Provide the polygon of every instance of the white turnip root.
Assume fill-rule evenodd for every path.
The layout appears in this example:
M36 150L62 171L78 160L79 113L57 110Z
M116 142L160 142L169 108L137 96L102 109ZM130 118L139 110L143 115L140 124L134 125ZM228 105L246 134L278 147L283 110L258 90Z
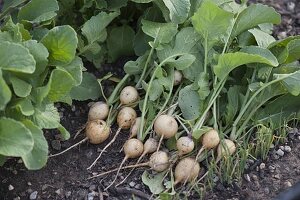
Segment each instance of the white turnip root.
M138 92L135 87L129 86L125 86L127 87L124 87L120 94L120 99L121 105L128 105L133 104L137 102L139 98L139 96Z
M236 146L233 141L232 141L228 139L224 139L218 146L217 151L217 162L223 157L227 157L233 154L236 150Z
M89 121L86 126L86 137L82 140L68 148L61 152L53 155L48 156L51 157L52 157L60 155L81 144L88 140L89 140L90 143L95 144L99 144L105 141L108 137L110 132L110 128L106 123L105 121L101 120L92 120L94 121Z
M136 164L140 164L139 163L146 154L148 154L152 153L156 151L158 145L158 141L157 140L153 138L149 138L149 140L148 138L144 144L144 150L142 154L137 161ZM125 182L125 181L131 174L135 168L133 168L129 173L121 182L116 185L117 186L118 186Z
M157 150L158 151L162 142L162 141L164 138L168 139L172 137L177 133L178 129L178 124L174 117L171 117L173 116L163 114L157 117L154 123L154 131L161 137L159 143Z
M183 159L179 161L175 168L175 180L174 185L178 184L179 183L184 183L184 184L188 181L190 182L194 180L198 175L200 171L200 166L196 159L195 159L188 157L187 158L183 158Z
M140 167L144 167L148 166L149 167L153 170L157 172L161 172L164 171L169 168L170 164L169 158L167 153L162 151L157 151L152 154L148 162L126 166L120 169L126 169ZM112 169L112 170L98 174L87 179L90 179L98 177L114 172L118 170L119 169Z
M215 148L220 143L220 139L219 135L217 131L213 129L211 129L202 136L202 146L198 153L196 157L196 161L198 159L200 155L205 149L208 150Z
M115 141L121 130L122 129L129 129L131 126L137 115L135 110L133 108L129 107L123 107L119 112L117 116L117 123L119 127L116 133L113 138L104 148L99 155L91 165L87 168L88 170L92 168L97 162L101 157L104 151Z
M176 144L178 152L178 155L181 156L189 153L193 151L195 145L193 139L191 137L185 136L184 137L180 137L177 141Z
M88 115L88 120L90 121L94 120L98 120L98 119L102 120L106 119L109 113L109 106L105 103L101 101L95 103L90 107Z
M127 140L124 145L124 150L125 156L118 169L114 179L114 180L110 183L111 184L104 189L106 190L113 185L116 180L119 173L123 165L128 158L136 158L142 155L144 149L144 145L143 144L140 140L133 138L128 140Z
M177 70L175 70L174 73L174 86L175 86L179 85L182 81L183 76L181 72Z

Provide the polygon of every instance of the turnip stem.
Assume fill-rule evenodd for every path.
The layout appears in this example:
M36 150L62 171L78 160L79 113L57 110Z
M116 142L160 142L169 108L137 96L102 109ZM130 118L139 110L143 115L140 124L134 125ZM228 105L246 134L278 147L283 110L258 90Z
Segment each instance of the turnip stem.
M119 128L113 138L104 148L99 155L94 161L87 169L88 170L90 170L97 162L101 157L103 153L103 151L104 153L106 149L115 141L121 130L121 128Z
M79 145L87 141L89 139L87 137L77 143L73 145L61 152L56 154L50 155L47 157L51 158L49 157L54 157L62 154Z
M158 152L162 143L164 137L163 134L160 138L158 146L156 152Z

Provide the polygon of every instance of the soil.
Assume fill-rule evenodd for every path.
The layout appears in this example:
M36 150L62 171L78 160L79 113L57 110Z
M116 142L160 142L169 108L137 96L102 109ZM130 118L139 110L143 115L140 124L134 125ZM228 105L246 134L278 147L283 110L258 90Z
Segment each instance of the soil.
M74 149L60 156L49 159L47 165L43 169L36 171L30 171L26 170L21 160L13 159L8 160L4 167L0 168L0 200L25 199L101 199L145 199L150 199L150 191L142 184L141 177L144 169L137 169L127 180L122 186L117 189L112 186L106 193L103 189L109 184L113 177L111 175L106 177L87 180L94 172L105 171L109 169L117 167L123 158L123 154L118 152L128 135L129 132L123 131L120 136L109 150L104 155L98 163L91 171L85 170L93 161L97 156L99 152L106 144L96 145L85 143ZM218 182L213 191L208 192L205 199L272 199L282 191L293 185L300 180L300 161L298 153L300 150L300 144L299 135L291 133L288 141L283 145L290 145L292 152L285 152L283 156L279 158L270 153L270 156L262 162L261 160L253 161L246 172L242 181L225 186ZM275 27L274 32L276 37L281 38L290 35L300 34L300 3L295 0L253 0L250 2L260 2L272 6L282 14L282 24ZM56 105L60 111L62 124L68 129L73 136L85 123L87 118L88 102L74 102L72 107L59 104ZM45 135L48 140L49 144L50 153L54 154L72 145L84 138L82 134L77 138L62 142L60 140L59 133L54 130L45 130ZM121 59L114 66L108 65L104 65L104 71L110 71L114 69L116 74L120 75L122 67L127 59ZM117 182L122 180L123 176L127 174L129 170L124 170L118 177ZM94 74L99 77L103 73L93 70ZM112 132L117 130L113 127ZM280 147L275 147L276 150Z

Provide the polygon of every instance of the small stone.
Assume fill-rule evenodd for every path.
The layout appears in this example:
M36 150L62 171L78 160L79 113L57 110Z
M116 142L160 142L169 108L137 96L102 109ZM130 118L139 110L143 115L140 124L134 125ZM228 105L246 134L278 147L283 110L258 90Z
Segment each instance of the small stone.
M276 161L277 160L281 157L279 155L275 154L274 153L273 157Z
M10 186L9 184L8 189L10 191L14 190L14 188L11 184Z
M66 193L65 191L65 196L66 198L70 197L72 193L70 192L72 191L67 191Z
M247 160L249 164L254 164L255 161L251 159L249 159Z
M27 185L31 186L32 185L31 182L27 182Z
M273 149L275 146L273 143L270 145L270 149Z
M29 198L31 199L29 200L33 200L37 199L37 196L38 192L36 191L35 191L31 193Z
M258 177L257 176L253 174L252 177L252 178L254 181L258 181Z
M73 104L71 109L73 113L76 109L75 105L74 106Z
M136 184L135 187L137 189L141 189L141 184Z
M276 179L280 179L280 175L279 174L275 174L273 177Z
M294 12L295 8L295 3L293 2L288 2L287 4L287 8L289 11Z
M300 140L300 136L296 137L299 139L297 140Z
M18 174L17 170L13 170L12 172L15 176L16 175Z
M279 146L279 149L284 150L284 146Z
M21 199L18 195L18 197L13 198L13 200L20 200Z
M95 195L95 193L93 192L89 193L88 194L88 200L93 200Z
M30 187L28 190L27 188L27 193L32 193L33 191Z
M60 196L61 195L62 195L63 190L61 189L59 189L55 191L56 194Z
M130 187L134 187L136 185L135 182L131 181L129 184Z
M63 118L64 114L63 112L59 112L60 119L61 118Z
M287 152L291 152L291 150L292 150L290 146L286 145L285 147L284 145L284 151Z
M219 177L218 176L214 176L213 179L214 184L215 183L219 181Z
M96 190L96 185L91 185L89 188L89 189L91 192Z
M284 184L285 188L291 187L292 185L293 184L289 181L285 181Z
M48 187L48 185L46 184L42 186L42 191L46 190Z
M283 39L287 37L287 33L284 31L283 32L279 32L278 35L278 39Z
M248 182L252 182L251 181L249 174L245 174L244 177Z
M56 150L61 150L61 144L59 140L52 140L51 143L52 148Z
M259 167L261 169L259 170L264 170L266 166L265 163L261 163Z
M264 187L264 192L267 194L271 193L270 192L270 190L267 186L265 189Z
M21 160L20 158L17 162L19 163L17 164L22 164L23 162L22 158Z
M283 155L284 157L284 151L280 149L279 148L276 152L276 154L282 157Z

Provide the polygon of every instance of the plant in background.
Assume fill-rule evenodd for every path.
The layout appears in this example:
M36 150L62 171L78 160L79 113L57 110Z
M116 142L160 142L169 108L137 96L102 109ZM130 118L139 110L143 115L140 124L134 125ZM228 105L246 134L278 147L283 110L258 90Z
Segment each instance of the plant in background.
M47 1L33 0L24 5L16 12L12 8L25 1L6 1L3 8L5 14L11 11L11 15L4 16L4 22L1 27L0 38L0 151L0 157L2 162L7 156L21 157L25 165L29 169L40 169L45 165L48 157L48 145L43 133L42 129L52 129L56 128L61 132L63 139L69 139L69 132L60 124L60 117L58 112L54 105L55 102L63 102L71 104L72 100L70 94L71 89L81 84L82 78L83 63L80 58L76 55L76 51L78 42L77 35L73 28L67 25L53 27L52 24L58 10L58 3L54 0Z

